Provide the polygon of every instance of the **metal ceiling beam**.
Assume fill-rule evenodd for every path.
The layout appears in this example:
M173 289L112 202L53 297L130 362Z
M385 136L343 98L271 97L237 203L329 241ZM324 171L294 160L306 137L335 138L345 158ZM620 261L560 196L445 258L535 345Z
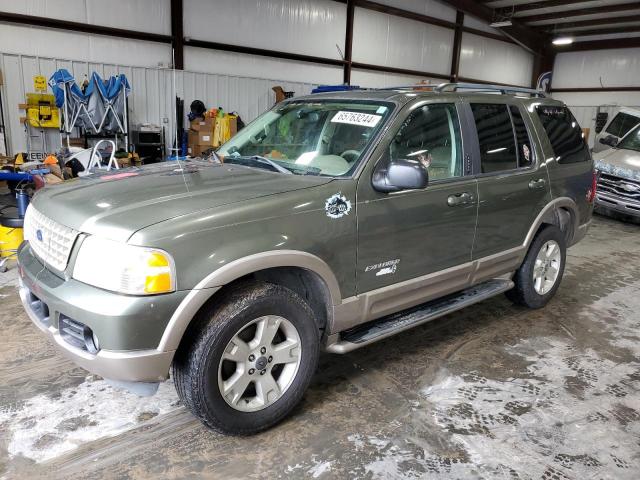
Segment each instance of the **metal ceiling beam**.
M455 23L435 17L430 16L413 12L390 6L367 0L355 0L356 6L365 9L400 17L418 21L421 22L453 29L455 28Z
M450 76L448 75L423 71L393 67L381 65L369 64L358 62L352 62L352 67L355 69L359 69L403 75L422 77L428 77L450 81Z
M640 21L640 15L627 15L623 17L605 18L569 22L560 24L560 28L576 28L592 26L609 25L614 25L624 23ZM544 29L547 31L553 31L557 27L554 25L544 25Z
M519 20L526 23L539 21L554 20L561 22L568 18L579 16L598 14L605 14L618 12L633 11L640 12L640 9L637 3L630 3L628 4L600 6L602 7L585 8L573 10L568 10L550 13L521 16L515 17Z
M451 29L455 30L456 23L427 15L421 14L368 0L353 0L356 7L377 12L408 19L424 23ZM513 40L506 36L469 27L464 26L462 31L482 36L487 38L491 38L508 43L515 43ZM338 3L347 4L347 0L332 0Z
M575 93L598 92L633 92L640 91L640 87L632 86L624 86L622 87L597 87L575 88L552 88L551 92Z
M568 52L609 49L632 48L636 48L640 47L640 37L634 37L630 38L624 38L610 39L587 41L575 42L572 44L564 46L555 46L556 51L557 53Z
M598 29L580 30L572 31L564 31L558 33L563 36L578 37L582 36L605 35L609 34L628 33L640 32L640 25L633 25L635 26L619 27L608 28Z
M495 7L495 10L500 11L506 13L512 12L516 13L533 10L537 10L545 8L555 7L576 4L585 3L590 0L550 0L548 1L537 1L532 3L513 5L515 6L507 6Z
M512 25L508 27L501 27L498 29L504 33L513 40L525 48L539 55L543 47L548 41L546 35L540 33L527 26L520 23L519 19L512 19ZM494 21L494 10L489 7L472 0L444 0L444 2L459 10L463 11L464 13L472 15L490 23Z
M185 39L183 43L187 46L208 49L237 53L269 57L289 60L306 62L343 67L347 63L343 60L300 54L259 48L236 45L192 39Z
M155 42L171 44L173 40L171 36L111 27L56 19L46 17L18 14L6 12L0 12L0 22L43 27L85 33L110 36Z

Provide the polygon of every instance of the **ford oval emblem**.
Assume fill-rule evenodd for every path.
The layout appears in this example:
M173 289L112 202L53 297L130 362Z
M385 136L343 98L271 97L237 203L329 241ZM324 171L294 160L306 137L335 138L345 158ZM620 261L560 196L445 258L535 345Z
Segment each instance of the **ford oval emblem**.
M40 241L42 242L43 240L43 235L42 230L38 229L37 231L36 229L36 238Z

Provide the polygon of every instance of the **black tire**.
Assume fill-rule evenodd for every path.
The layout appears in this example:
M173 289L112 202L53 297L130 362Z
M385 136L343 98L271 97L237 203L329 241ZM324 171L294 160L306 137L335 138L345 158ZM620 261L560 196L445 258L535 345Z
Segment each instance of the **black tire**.
M312 378L318 363L320 334L311 308L299 295L287 288L270 283L256 282L237 287L218 301L207 306L199 313L192 327L187 331L174 360L172 368L174 382L179 396L187 408L209 428L227 434L248 435L267 429L284 419L300 401ZM222 395L218 383L218 370L223 353L229 342L244 326L265 315L278 315L292 323L298 332L301 348L301 359L291 384L274 403L260 410L252 412L242 412L229 405Z
M566 241L563 233L558 227L551 225L547 225L540 230L533 240L522 264L515 274L513 278L515 285L513 289L506 292L506 296L514 303L533 309L543 308L555 294L560 284L562 279L566 261ZM559 245L561 261L557 277L553 285L548 292L541 294L537 292L534 286L533 270L536 259L541 249L547 242L553 240Z

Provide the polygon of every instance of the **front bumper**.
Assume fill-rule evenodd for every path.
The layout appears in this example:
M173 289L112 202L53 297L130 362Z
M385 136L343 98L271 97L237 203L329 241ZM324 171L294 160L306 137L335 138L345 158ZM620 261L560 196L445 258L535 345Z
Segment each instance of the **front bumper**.
M19 268L20 296L24 308L33 323L51 338L61 352L79 366L106 379L128 382L156 382L167 378L174 351L162 351L158 349L159 341L172 314L188 292L176 292L171 294L146 297L137 297L115 294L69 279L63 279L46 269L31 252L26 242L20 249L18 255ZM96 335L102 348L95 354L73 344L61 333L59 320L61 315L88 326Z
M612 211L638 218L640 218L640 203L629 199L625 199L613 195L597 192L595 203L599 212L606 213Z

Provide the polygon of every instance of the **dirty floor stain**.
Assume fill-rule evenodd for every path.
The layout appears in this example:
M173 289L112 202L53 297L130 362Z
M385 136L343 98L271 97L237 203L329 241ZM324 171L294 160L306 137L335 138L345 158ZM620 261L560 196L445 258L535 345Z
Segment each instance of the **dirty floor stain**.
M65 360L40 335L21 310L13 277L0 277L0 324L3 334L0 356L0 478L255 478L310 479L491 478L560 480L592 478L637 479L640 468L640 245L640 226L596 216L588 237L569 251L564 281L556 297L543 310L531 311L513 306L502 295L345 356L324 355L311 387L290 419L269 431L253 437L226 437L206 430L179 404L171 383L162 384L157 396L143 399L114 389Z

